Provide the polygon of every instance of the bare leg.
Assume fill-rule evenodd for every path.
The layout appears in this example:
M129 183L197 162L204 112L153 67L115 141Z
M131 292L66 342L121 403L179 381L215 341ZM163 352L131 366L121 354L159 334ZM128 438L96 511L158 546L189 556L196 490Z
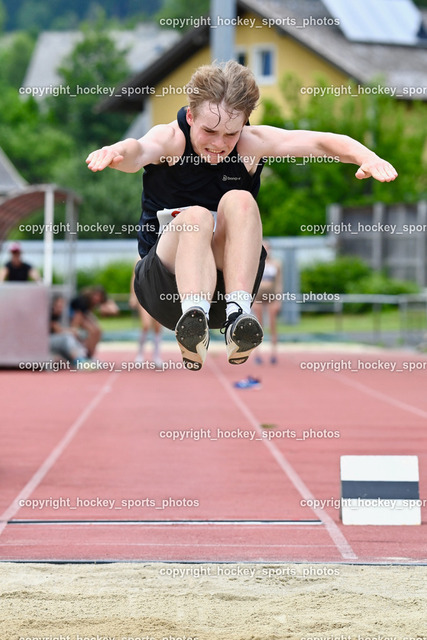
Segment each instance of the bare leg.
M138 304L138 312L140 320L141 328L138 344L138 352L136 358L137 362L143 362L144 350L148 333L150 316L142 306Z
M263 304L264 303L255 301L253 307L253 311L255 315L261 324L263 323Z
M88 355L89 359L93 357L96 349L96 347L102 336L102 332L99 326L97 320L91 315L84 319L82 326L87 332L87 337L85 343L84 343L87 350Z
M187 295L198 295L211 301L216 284L216 268L214 256L211 245L214 221L210 212L202 207L194 206L181 212L168 226L168 230L163 232L157 247L157 253L164 266L176 276L177 286L182 299Z
M76 311L71 321L70 325L72 329L83 329L86 333L86 337L83 342L84 348L85 346L89 358L93 357L96 347L102 336L101 330L95 316L90 313L86 315L80 311Z
M219 202L217 226L213 242L213 250L217 267L224 272L226 294L235 291L243 291L252 292L259 264L262 242L262 228L258 206L251 193L241 190L233 190L226 193Z
M161 327L160 323L153 318L151 318L151 328L154 334L153 341L154 345L153 350L153 359L157 367L161 367L162 363L160 352L160 346L162 335Z
M278 340L277 329L277 316L280 310L280 306L278 302L274 301L268 305L269 320L270 326L271 352L271 356L272 362L275 362L277 358L277 344Z
M211 246L214 220L209 210L195 205L181 212L162 234L157 247L157 255L165 267L171 272L175 274L177 286L183 308L183 314L177 324L175 331L177 341L181 351L185 368L196 371L201 368L205 360L209 343L209 332L207 316L215 288L217 276L214 255Z
M213 217L206 208L195 206L181 212L162 234L157 247L158 256L166 268L175 275L181 301L187 296L198 296L211 302L216 283L216 268L223 270L226 293L244 292L251 296L259 264L262 238L262 229L258 207L252 195L247 191L232 190L222 197L218 209L217 227L213 238ZM208 328L205 313L193 309L188 316L185 312L176 327L176 334L186 367L195 370L200 369L204 361L209 340ZM239 324L226 331L226 344L229 363L240 364L246 361L250 353L262 340L262 329L253 317L242 315Z
M263 325L264 305L264 303L260 301L255 301L253 307L253 311L258 320L261 325ZM262 364L263 360L260 352L258 352L255 358L255 363L258 364Z
M251 313L251 297L258 269L262 243L262 227L258 207L250 192L239 190L231 190L223 196L219 204L217 226L213 242L214 256L219 269L223 270L227 305L227 319L224 329L228 360L230 364L243 364L247 360L254 348L261 343L263 334L261 326Z

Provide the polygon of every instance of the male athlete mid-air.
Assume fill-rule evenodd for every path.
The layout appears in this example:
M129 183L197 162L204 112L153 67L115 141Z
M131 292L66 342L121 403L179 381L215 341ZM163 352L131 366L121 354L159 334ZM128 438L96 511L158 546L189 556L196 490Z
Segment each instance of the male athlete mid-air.
M372 177L382 182L393 181L398 175L392 165L355 140L345 135L301 130L286 130L275 127L249 125L248 120L260 96L252 71L231 60L223 66L211 65L198 67L187 86L189 106L181 108L173 122L155 126L139 140L127 139L91 152L86 161L92 172L110 167L125 172L136 172L144 168L141 219L138 235L140 259L135 268L135 291L141 305L161 324L175 331L185 366L193 370L200 370L205 359L209 342L209 327L223 329L230 364L243 364L263 339L262 327L250 309L262 277L266 253L262 245L262 225L256 199L260 184L260 176L266 157L336 157L342 162L359 165L355 178L362 179ZM166 219L167 224L162 228L160 222Z

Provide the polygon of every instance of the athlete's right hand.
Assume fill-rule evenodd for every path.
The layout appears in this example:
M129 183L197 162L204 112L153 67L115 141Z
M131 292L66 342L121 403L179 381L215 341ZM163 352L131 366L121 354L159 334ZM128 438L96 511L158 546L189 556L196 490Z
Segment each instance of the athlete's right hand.
M124 156L120 154L113 144L112 146L103 147L90 153L86 159L87 164L89 169L95 172L103 170L107 167L116 168L124 160Z

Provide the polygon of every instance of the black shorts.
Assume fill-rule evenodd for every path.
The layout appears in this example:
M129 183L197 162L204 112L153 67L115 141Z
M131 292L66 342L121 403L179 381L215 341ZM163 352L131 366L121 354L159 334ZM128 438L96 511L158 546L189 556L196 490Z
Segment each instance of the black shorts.
M147 255L136 264L135 271L134 289L139 302L144 309L162 325L173 331L182 314L180 297L177 287L175 275L169 272L163 264L156 253L157 241ZM217 284L211 301L211 306L209 314L209 326L213 329L221 328L226 318L225 285L222 271L217 270ZM255 297L260 285L265 266L266 250L262 247L259 265L252 293Z

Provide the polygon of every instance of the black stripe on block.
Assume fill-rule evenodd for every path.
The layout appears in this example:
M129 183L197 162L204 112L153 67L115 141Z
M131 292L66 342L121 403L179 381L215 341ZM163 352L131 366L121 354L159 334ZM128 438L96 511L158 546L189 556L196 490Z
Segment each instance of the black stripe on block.
M403 482L381 481L342 481L342 498L349 499L373 499L377 498L388 499L402 499L415 500L419 499L419 482Z

